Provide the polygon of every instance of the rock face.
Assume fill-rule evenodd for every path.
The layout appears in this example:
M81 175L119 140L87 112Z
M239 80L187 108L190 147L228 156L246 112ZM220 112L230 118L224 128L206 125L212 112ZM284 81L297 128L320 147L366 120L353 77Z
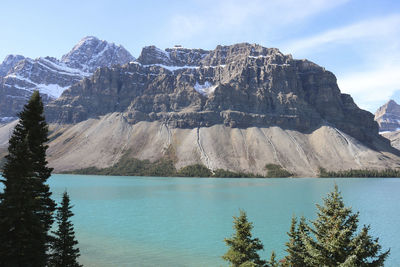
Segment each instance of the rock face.
M105 168L117 163L124 154L139 159L156 160L165 157L172 159L178 169L187 165L200 163L213 170L220 168L236 171L263 173L265 164L269 163L278 164L299 176L317 176L319 166L331 170L400 168L399 151L391 147L388 140L380 136L372 114L358 108L349 95L340 93L334 74L309 61L292 59L291 55L284 55L278 49L243 43L230 46L219 46L214 50L188 49L178 46L163 51L154 46L145 47L137 60L123 65L98 68L94 73L65 90L59 98L50 102L46 107L46 118L51 124L51 133L48 154L50 164L57 171L63 171L91 167ZM5 149L11 125L0 126L0 155ZM81 71L90 71L89 67L82 67ZM66 68L77 67L64 63Z
M85 37L67 54L63 56L61 60L50 57L42 57L35 59L25 58L21 56L8 55L0 66L0 122L13 119L23 106L33 90L39 90L43 97L44 102L46 103L60 96L63 91L70 86L91 75L97 68L101 67L127 63L135 59L123 47L100 40L94 37Z
M160 121L174 128L187 128L208 127L219 124L234 128L265 127L273 126L305 132L311 131L322 125L331 125L365 143L371 143L378 137L378 126L371 113L358 108L349 95L341 94L333 74L321 67L307 60L294 60L291 55L284 55L276 48L266 48L258 45L243 43L230 46L219 46L211 51L178 47L162 50L152 46L144 48L138 60L125 65L108 68L101 68L95 71L94 75L85 79L66 90L60 98L50 103L47 108L47 117L51 122L64 123L76 123L113 112L121 112L129 123Z
M6 76L9 71L20 61L26 58L20 55L8 55L0 65L0 76L4 77L5 76Z
M378 109L375 114L375 120L379 125L379 131L382 132L387 132L387 131L391 132L395 131L400 130L400 105L397 104L394 100L390 100L385 104Z

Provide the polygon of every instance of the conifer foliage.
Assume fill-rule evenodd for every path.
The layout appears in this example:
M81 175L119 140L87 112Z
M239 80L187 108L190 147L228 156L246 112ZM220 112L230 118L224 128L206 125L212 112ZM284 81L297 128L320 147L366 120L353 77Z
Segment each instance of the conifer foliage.
M283 266L300 267L308 267L305 263L305 259L307 252L304 244L303 239L308 233L307 225L306 224L305 217L301 217L298 227L297 226L297 219L293 216L291 224L290 231L288 232L289 240L286 244L288 255L285 257Z
M78 267L82 266L76 261L80 255L79 250L80 249L76 247L78 243L75 238L75 234L73 225L70 219L73 215L71 209L70 200L67 192L64 192L61 204L61 207L57 208L57 212L56 219L58 226L58 230L54 232L55 238L52 247L52 256L50 262L50 266L57 267Z
M55 209L55 203L50 197L49 187L45 183L51 174L52 169L47 167L46 154L48 129L43 114L43 105L39 93L35 91L27 104L19 115L19 120L9 141L8 153L3 170L3 177L4 191L0 195L0 266L45 266L48 259L47 253L51 239L48 231L53 223L52 214Z
M312 226L306 225L304 219L301 220L299 226L296 231L296 222L292 220L292 225L289 234L290 239L287 244L287 251L289 254L285 259L285 266L326 266L330 267L339 266L368 266L373 267L384 266L384 262L389 254L389 250L381 253L381 247L378 242L378 238L374 239L369 235L370 226L363 226L361 230L357 234L359 213L353 213L350 207L345 207L340 192L335 184L335 189L324 200L324 205L317 205L318 211L316 220L312 221Z
M224 240L229 248L225 255L222 256L222 258L230 263L232 267L238 267L263 266L266 262L260 259L260 257L256 251L263 249L263 245L258 238L253 238L251 231L253 227L252 223L248 221L246 213L240 209L240 215L237 217L234 216L234 225L233 227L235 231L231 238L227 238Z

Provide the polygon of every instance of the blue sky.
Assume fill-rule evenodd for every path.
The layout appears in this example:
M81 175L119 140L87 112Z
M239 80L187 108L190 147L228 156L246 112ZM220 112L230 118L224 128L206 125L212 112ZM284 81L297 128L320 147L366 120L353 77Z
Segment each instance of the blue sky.
M1 41L0 48L0 60L8 54L20 54L30 57L49 56L60 57L67 52L84 36L93 35L105 40L121 44L137 58L143 46L153 44L161 48L166 48L178 44L191 48L213 49L218 44L231 44L239 42L257 43L267 47L278 47L282 52L291 54L296 58L307 58L331 71L337 76L340 89L344 92L351 94L359 106L372 112L391 97L400 102L400 0L193 0L101 1L80 0L58 1L15 1L3 0L0 9Z

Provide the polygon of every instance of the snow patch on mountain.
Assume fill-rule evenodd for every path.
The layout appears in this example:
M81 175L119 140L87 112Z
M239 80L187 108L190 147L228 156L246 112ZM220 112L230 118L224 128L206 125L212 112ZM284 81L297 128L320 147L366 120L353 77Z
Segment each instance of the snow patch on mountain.
M8 55L0 66L0 118L4 118L12 116L20 112L20 108L30 96L34 90L38 90L42 94L45 105L51 100L59 97L65 89L92 75L97 68L104 67L110 67L114 65L121 65L136 60L131 54L121 46L101 40L93 36L89 36L82 39L74 46L72 50L59 59L51 57L41 57L34 59L27 58L17 55Z
M194 89L201 94L205 96L208 96L214 92L218 85L214 85L208 81L207 81L203 84L199 84L197 81L195 85L194 84Z

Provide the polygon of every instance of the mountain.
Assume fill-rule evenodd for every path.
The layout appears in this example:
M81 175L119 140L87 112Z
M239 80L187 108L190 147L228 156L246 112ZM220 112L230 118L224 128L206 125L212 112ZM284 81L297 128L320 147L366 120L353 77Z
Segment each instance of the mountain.
M153 46L144 48L137 61L125 65L99 69L91 76L74 85L65 91L62 96L48 105L47 114L48 121L62 123L75 123L92 118L114 112L123 112L127 120L131 123L142 121L162 121L173 127L182 128L208 127L217 124L241 128L265 126L275 126L302 131L309 131L323 124L329 123L346 133L364 142L369 142L378 135L378 126L373 120L373 114L358 108L349 95L341 94L333 74L321 67L307 60L295 60L289 55L284 55L277 49L243 43L230 46L218 46L214 51L177 47L163 51Z
M390 132L400 130L400 105L397 104L394 100L390 100L378 109L375 114L375 120L379 125L379 131L382 132Z
M335 170L354 168L394 168L399 166L399 156L386 139L380 136L372 114L357 107L350 95L341 94L336 82L336 77L330 72L310 61L293 59L291 55L285 55L275 48L267 48L253 44L244 43L228 46L217 46L215 50L189 49L178 46L164 50L153 46L145 47L137 60L124 65L97 69L94 74L65 90L61 97L51 102L46 108L46 117L53 125L54 140L50 143L50 159L56 170L67 170L89 167L109 167L125 155L133 158L155 160L165 157L173 158L177 168L192 164L201 163L212 169L222 168L238 171L264 172L265 163L277 164L300 176L316 176L319 167Z
M376 111L375 115L375 119L379 125L380 129L381 135L390 140L392 146L400 150L400 106L394 100L390 100L382 106Z
M43 97L45 104L50 101L59 97L65 89L81 80L85 77L89 77L99 67L110 66L118 64L123 64L134 60L130 53L122 47L90 36L84 38L68 53L63 56L61 60L51 57L42 57L34 59L11 55L7 56L0 66L0 122L14 119L16 115L21 109L26 100L31 94L33 90L39 90Z
M20 61L26 58L20 55L8 55L0 65L0 76L6 76L9 71Z
M316 176L320 167L335 171L345 169L383 169L400 167L399 151L391 147L388 140L379 135L379 128L372 114L357 107L350 95L342 94L332 73L310 61L293 59L291 55L285 55L275 48L267 48L254 44L243 43L227 46L218 46L213 50L190 49L179 46L162 50L154 46L144 47L138 59L127 64L98 68L92 74L65 90L60 97L48 103L45 110L51 132L48 157L50 164L57 172L92 167L104 168L112 166L125 157L154 161L166 158L172 160L176 168L200 163L213 170L220 168L236 171L264 173L266 163L276 164L299 176ZM8 124L0 128L0 144L5 144L12 127Z

